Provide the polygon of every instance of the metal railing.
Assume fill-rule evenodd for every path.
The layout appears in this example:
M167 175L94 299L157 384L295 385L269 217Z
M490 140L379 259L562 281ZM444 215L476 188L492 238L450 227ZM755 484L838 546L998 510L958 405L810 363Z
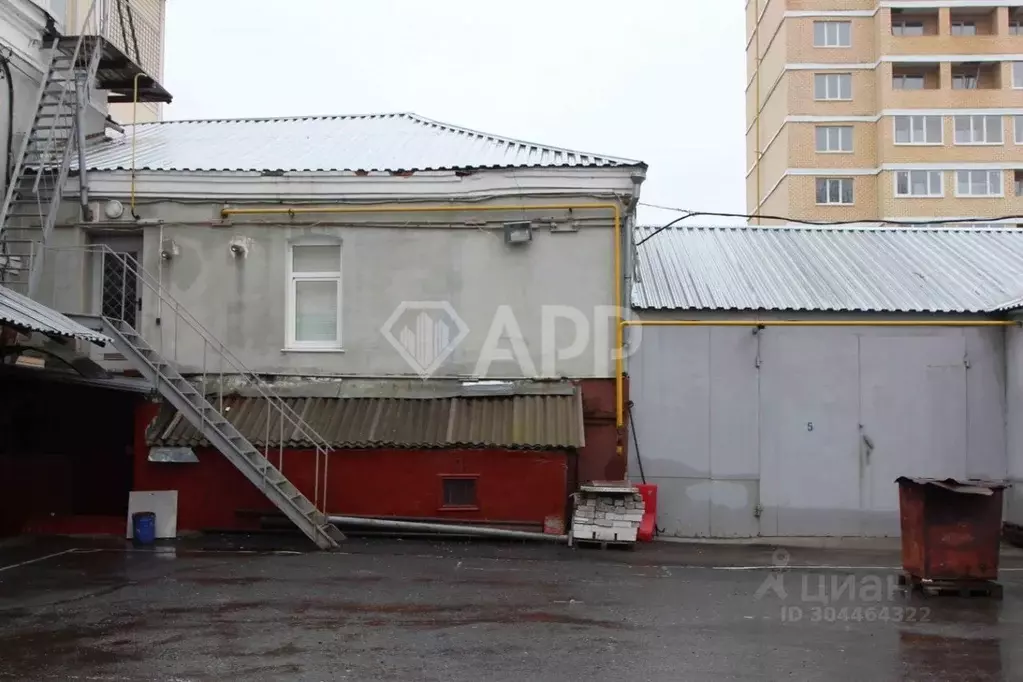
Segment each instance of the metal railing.
M286 427L315 449L313 504L326 514L327 478L331 446L259 374L247 368L229 347L212 333L169 292L160 280L142 268L137 258L131 254L117 251L103 243L80 247L46 247L47 252L69 254L99 270L99 304L87 305L80 312L119 320L128 324L179 374L198 382L205 397L227 419L224 397L244 388L252 390L267 408L258 414L264 420L262 450L269 463L274 464L271 454L271 428L278 431L276 468L283 474ZM150 321L161 330L153 341L145 331L149 319L138 313L145 290L151 294L149 303L157 305L158 312ZM198 356L196 341L201 341L201 364L183 370L179 359L179 347L193 348ZM66 305L54 300L53 305L68 312ZM170 380L162 368L156 367L161 378ZM245 426L235 425L241 433ZM209 421L203 413L203 424ZM183 334L193 336L189 341ZM258 439L252 445L258 447Z
M32 296L39 283L43 253L32 245L27 252L14 253L4 234L9 229L15 228L24 232L32 229L28 223L38 219L38 241L45 244L56 221L64 187L70 170L72 150L77 149L84 137L80 128L79 108L87 103L89 82L98 67L100 52L95 40L81 34L76 42L64 73L59 73L54 63L59 59L64 62L67 55L57 48L58 39L53 41L45 72L37 92L32 126L22 138L0 212L0 243L5 257L2 278L7 283L10 255L28 259L28 266L18 270L28 270L28 281L24 282L27 295ZM11 225L11 211L16 202L35 206L36 218L19 213L16 225ZM96 3L91 3L82 23L101 31L104 19L96 14ZM46 95L57 96L46 125L39 111ZM88 65L85 75L79 79L77 67L81 62ZM75 82L58 77L76 75Z
M115 46L154 79L159 79L162 74L162 47L163 37L159 22L159 4L153 1L152 21L143 7L147 0L94 0L101 21L92 24L84 23L80 26L72 25L67 32L101 36Z

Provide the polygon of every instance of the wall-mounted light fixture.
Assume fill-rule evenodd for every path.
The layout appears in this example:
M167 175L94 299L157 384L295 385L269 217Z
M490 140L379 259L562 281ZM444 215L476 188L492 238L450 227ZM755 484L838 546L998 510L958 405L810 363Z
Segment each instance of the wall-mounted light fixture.
M121 218L124 212L123 204L119 201L113 199L105 202L103 206L104 215L108 219L113 220Z
M512 222L504 224L504 235L505 243L511 245L528 244L532 239L532 226L530 222L526 221L520 222Z
M244 237L235 237L230 240L229 249L231 254L237 258L243 258L248 254L250 240Z

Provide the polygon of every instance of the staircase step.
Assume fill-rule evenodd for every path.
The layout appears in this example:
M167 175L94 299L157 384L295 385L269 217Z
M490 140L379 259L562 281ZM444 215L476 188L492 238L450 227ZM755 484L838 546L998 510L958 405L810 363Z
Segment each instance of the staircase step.
M273 465L269 458L235 428L224 414L217 410L192 382L172 369L168 369L156 384L160 392L167 398L184 408L181 412L187 420L202 431L208 441L212 443L250 480L264 487L264 491L271 501L293 521L297 527L322 549L335 549L344 535L323 525L323 515L310 500ZM171 367L159 353L147 345L137 331L121 322L102 318L100 325L114 340L115 348L147 374L147 364L153 367ZM191 408L182 405L180 396L184 396ZM277 492L272 494L267 486L271 486Z

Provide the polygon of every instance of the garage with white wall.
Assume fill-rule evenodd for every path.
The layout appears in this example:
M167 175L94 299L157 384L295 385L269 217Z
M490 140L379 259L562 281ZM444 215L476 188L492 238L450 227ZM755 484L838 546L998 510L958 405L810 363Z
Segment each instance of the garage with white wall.
M897 479L900 475L1023 480L1023 428L1017 436L1010 417L1023 409L1023 370L1023 336L1011 318L1012 300L1023 291L1023 232L1015 230L787 227L639 229L632 315L641 324L627 328L631 393L630 477L659 485L658 525L664 535L680 537L823 536L890 536L899 534ZM1018 515L1009 493L1010 517Z

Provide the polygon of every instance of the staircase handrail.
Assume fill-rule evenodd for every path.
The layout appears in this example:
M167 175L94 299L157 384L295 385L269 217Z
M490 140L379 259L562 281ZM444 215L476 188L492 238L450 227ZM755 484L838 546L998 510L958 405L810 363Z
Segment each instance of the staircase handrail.
M70 63L72 69L77 67L82 48L87 38L85 27L89 24L95 12L97 0L93 0L90 4L82 23L83 29L77 39ZM55 128L60 117L65 107L65 100L69 92L74 92L75 88L65 84L61 90L51 128ZM49 163L56 139L51 133L41 156L40 167ZM70 158L68 148L74 145L75 131L77 124L77 116L73 118L66 142L65 157ZM42 99L42 95L48 84L48 78L56 51L55 46L51 54L50 68L44 76L36 111L38 116L38 109ZM43 173L38 173L34 185L34 191L38 191L38 186ZM93 40L93 50L100 49L99 45ZM83 105L88 103L79 103Z
M312 444L319 454L326 454L333 450L329 443L306 422L271 386L255 372L247 368L237 356L218 338L211 332L175 298L168 292L164 286L138 263L137 259L129 254L115 251L106 244L95 244L82 247L45 247L48 251L79 251L87 253L101 253L105 257L110 256L115 258L147 288L159 297L162 302L172 307L175 313L207 343L214 348L219 348L220 356L226 360L235 371L254 386L261 397L280 411L299 435ZM223 381L219 389L223 393ZM141 329L136 329L137 333L142 334Z

